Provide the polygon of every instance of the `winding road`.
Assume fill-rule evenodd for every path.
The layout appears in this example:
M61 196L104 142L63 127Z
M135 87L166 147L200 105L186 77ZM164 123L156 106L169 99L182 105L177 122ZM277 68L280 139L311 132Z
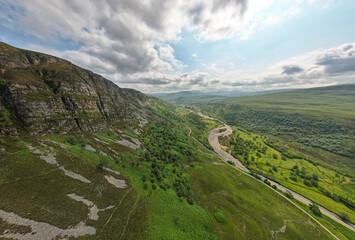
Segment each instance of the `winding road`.
M225 147L220 144L218 140L219 136L227 136L233 133L232 128L222 121L218 119L213 118L203 114L200 112L195 112L191 110L187 109L187 110L204 118L210 120L217 121L224 125L223 127L219 127L212 130L209 133L208 139L210 144L218 155L225 161L231 161L235 163L235 166L229 165L236 168L240 170L244 173L250 176L248 173L250 172L240 161L232 156L232 155L225 151ZM347 222L344 222L339 216L325 208L319 205L320 210L323 214L353 231L355 231L355 225ZM313 202L305 197L269 179L268 179L272 185L276 185L279 190L285 193L287 192L291 192L294 198L299 201L307 205ZM337 239L339 239L318 221L297 205L291 201L279 192L269 186L265 184L267 186L284 197L308 215L319 224L323 227L329 232ZM265 178L261 175L262 182Z

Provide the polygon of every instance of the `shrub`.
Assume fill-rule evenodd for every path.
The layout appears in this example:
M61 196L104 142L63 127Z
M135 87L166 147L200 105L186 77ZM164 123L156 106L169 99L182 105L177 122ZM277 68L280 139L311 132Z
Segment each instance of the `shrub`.
M315 181L319 181L319 179L317 175L315 174L312 175L312 176Z
M313 179L312 178L311 183L314 187L318 187L318 182L315 180Z
M321 212L318 205L314 203L311 203L309 206L310 209L315 215L320 216L323 214Z
M157 187L155 183L152 184L152 188L154 191Z
M215 208L214 216L216 220L220 223L226 223L227 221L227 217L225 213L221 210L217 208Z
M273 154L273 159L278 159L278 156L275 154Z
M235 163L233 161L229 160L227 160L227 163L233 166L235 166Z
M290 191L286 191L285 195L286 195L287 198L292 199L294 198L291 192Z
M307 186L312 186L312 185L311 181L307 180L308 179L304 179L303 183Z
M272 189L273 187L276 191L277 190L277 186L276 185L272 185Z
M265 178L264 180L264 184L265 183L270 186L271 184L269 180Z
M339 215L339 217L345 221L350 222L350 218L348 214L344 212L340 212Z
M276 166L274 166L272 167L273 171L277 172L278 170Z
M289 178L294 181L297 182L297 176L293 175L290 175Z

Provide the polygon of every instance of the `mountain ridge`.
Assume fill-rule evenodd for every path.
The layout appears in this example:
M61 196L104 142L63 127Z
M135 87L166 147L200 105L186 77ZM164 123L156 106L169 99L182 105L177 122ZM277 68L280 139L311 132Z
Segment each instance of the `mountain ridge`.
M16 128L25 128L35 135L44 135L53 133L84 130L94 132L105 129L111 124L116 124L129 119L135 119L141 126L147 119L149 102L154 99L136 90L121 88L112 82L95 73L77 66L65 60L45 54L19 49L0 42L0 110L8 113L7 122L2 115L2 126L12 133L16 132Z

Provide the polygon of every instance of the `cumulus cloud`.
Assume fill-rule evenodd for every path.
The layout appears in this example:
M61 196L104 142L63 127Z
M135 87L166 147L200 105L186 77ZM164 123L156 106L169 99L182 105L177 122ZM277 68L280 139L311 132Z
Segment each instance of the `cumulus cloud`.
M173 1L159 0L104 0L100 1L60 0L0 0L0 26L32 36L57 46L64 51L55 51L35 45L28 45L31 49L50 53L69 60L74 63L98 73L112 80L118 84L147 91L179 90L183 89L231 86L261 86L282 84L288 81L298 82L303 77L307 79L317 79L329 75L338 76L342 73L352 73L354 69L354 59L355 53L353 44L345 45L333 52L323 52L318 54L316 59L312 54L313 62L308 66L304 66L305 61L285 62L274 71L253 75L237 72L227 72L211 63L206 71L198 70L185 72L186 64L176 58L172 43L180 41L182 29L194 31L196 38L202 41L214 41L234 37L241 39L247 39L255 30L280 21L298 13L300 4L307 1L292 0L288 4L293 8L285 12L283 8L272 8L283 0L268 1L260 0L177 0ZM196 57L197 53L193 53L191 57Z
M166 72L185 66L174 57L174 51L168 43L177 39L183 27L188 26L201 32L200 35L207 39L215 39L217 34L222 38L237 31L231 22L241 17L247 6L247 0L225 0L195 1L179 0L175 1L155 0L146 1L134 0L123 0L85 1L85 3L79 0L63 1L33 0L34 1L18 0L11 1L3 0L0 17L2 24L9 28L18 28L45 41L65 41L81 47L65 54L69 59L85 67L97 70L101 73L111 74L114 70L126 75L138 72L161 71ZM224 12L229 12L229 22L222 22L221 17L225 18Z
M334 84L354 83L355 75L355 43L348 43L336 47L323 50L316 50L288 59L276 64L269 69L263 72L255 74L249 74L239 71L224 72L216 76L219 82L217 83L219 88L223 88L223 86L237 87L249 87L253 89L295 88L301 87L313 87Z

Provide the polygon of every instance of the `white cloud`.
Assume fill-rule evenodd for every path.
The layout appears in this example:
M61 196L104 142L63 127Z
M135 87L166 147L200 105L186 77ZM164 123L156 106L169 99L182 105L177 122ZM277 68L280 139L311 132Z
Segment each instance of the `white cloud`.
M182 73L186 65L175 57L171 44L180 40L182 29L186 29L196 31L196 37L202 41L214 41L234 37L245 40L259 28L282 21L299 13L302 4L311 4L319 1L303 0L294 0L290 1L278 0L197 0L193 1L185 0L168 1L164 0L119 0L87 1L73 0L69 1L61 0L2 0L0 6L0 24L14 31L20 31L49 42L63 46L73 46L74 50L66 50L58 52L35 45L28 45L31 49L50 53L69 60L81 66L103 75L124 86L147 89L149 85L158 85L168 88L206 87L213 81L215 85L219 81L211 78L218 76L229 76L235 78L232 73L224 74L224 70L211 65L208 70L208 74L197 70L186 73ZM330 71L334 69L324 63L323 67ZM197 57L197 53L193 53L191 57Z
M323 50L315 50L283 61L276 64L267 70L263 72L255 74L248 74L239 70L235 71L223 72L223 70L219 69L220 74L217 74L213 79L219 80L219 84L217 88L224 88L225 86L236 87L247 87L257 89L294 88L305 87L315 87L336 84L354 83L355 75L355 43L347 43L339 46Z

